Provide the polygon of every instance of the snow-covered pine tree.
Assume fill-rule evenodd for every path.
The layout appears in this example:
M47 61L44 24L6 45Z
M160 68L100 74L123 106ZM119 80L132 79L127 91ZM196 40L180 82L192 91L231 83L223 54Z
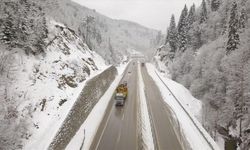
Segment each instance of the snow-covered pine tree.
M200 19L200 24L204 23L208 18L208 16L206 2L207 1L203 0L201 6Z
M16 32L18 35L18 43L20 47L31 47L31 45L29 43L29 37L33 31L32 30L31 28L33 21L30 21L31 17L30 19L31 9L32 7L30 2L26 0L20 0L18 4L18 14L17 12L18 18L18 25L19 27Z
M99 44L101 43L102 39L101 34L98 28L97 29L97 25L95 17L89 15L85 17L82 22L78 28L78 33L79 31L80 37L81 35L84 41L89 47L90 49L94 49L95 44L93 43L96 42Z
M187 19L189 27L190 29L191 25L195 22L195 4L193 4L190 8Z
M246 27L247 18L246 13L245 7L244 9L243 7L240 13L239 24L239 29L242 30Z
M182 53L183 52L186 50L187 46L187 33L188 23L187 19L188 11L187 6L185 5L183 10L182 11L178 24L177 30L178 32L178 41L179 49Z
M110 37L108 39L108 46L110 53L110 57L109 58L113 59L109 61L111 62L109 63L113 62L116 62L116 57L113 46L112 45Z
M9 45L13 45L14 44L13 42L16 38L15 31L14 33L15 28L13 19L11 15L8 15L3 22L2 31L3 35L2 35L1 39L3 42L4 43Z
M177 40L178 42L177 35L177 31L176 27L175 18L173 14L171 17L170 23L167 34L167 40L169 43L171 49L170 51L174 53L176 52L177 48Z
M211 3L211 10L213 11L217 11L219 8L221 2L219 1L221 0L212 0Z
M196 21L195 10L195 4L194 4L190 7L189 12L187 18L188 25L187 28L187 32L188 46L192 46L193 40L192 42L192 38L194 38L194 29L193 31L194 25L192 24Z
M165 46L169 41L169 32L170 26L169 28L168 26L167 31L164 44Z
M30 52L34 54L39 53L44 49L45 45L44 40L47 36L47 27L46 23L45 14L40 6L32 1L28 0L12 1L5 0L0 2L4 5L5 5L3 10L1 10L2 15L1 16L2 23L1 28L2 33L0 38L2 42L6 45L11 48L17 47L22 48L28 53Z
M233 51L238 48L239 43L240 45L240 40L238 30L239 26L238 11L238 7L236 2L234 1L232 4L232 6L230 14L230 18L228 28L228 40L226 50L227 54L228 54L232 51Z
M1 30L1 36L0 38L1 42L9 46L10 47L15 47L17 42L17 40L16 42L17 36L16 31L18 26L17 25L17 21L16 17L17 15L16 11L18 6L16 2L4 0L1 3L3 9L0 10L0 12L2 15L0 16L1 18L1 27L0 32Z
M230 17L228 17L230 13L230 5L229 1L224 1L223 3L225 4L221 5L224 7L218 10L218 12L219 10L222 17L220 24L221 30L221 35L223 35L227 34L228 24L228 18Z

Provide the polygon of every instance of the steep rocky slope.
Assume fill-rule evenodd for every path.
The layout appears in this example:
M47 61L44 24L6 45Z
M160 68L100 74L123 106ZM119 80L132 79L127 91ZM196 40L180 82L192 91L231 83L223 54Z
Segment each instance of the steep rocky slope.
M86 80L92 76L100 72L107 67L103 59L96 52L89 50L88 46L76 35L74 31L65 26L55 22L51 20L48 24L48 30L49 34L47 47L41 55L27 55L24 51L17 48L10 50L12 51L7 50L2 46L0 55L1 59L0 90L0 102L1 100L0 113L0 149L23 149L23 143L27 142L31 145L30 141L34 141L43 139L57 131L60 124L65 118L67 113L74 103L82 89Z

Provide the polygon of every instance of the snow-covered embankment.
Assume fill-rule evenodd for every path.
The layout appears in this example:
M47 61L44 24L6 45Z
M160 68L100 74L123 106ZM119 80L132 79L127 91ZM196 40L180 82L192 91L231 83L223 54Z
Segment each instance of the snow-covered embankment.
M115 78L117 74L117 69L113 66L112 66L107 69L87 82L78 98L68 114L67 117L57 133L53 141L50 145L50 149L65 149L65 148L74 136L83 123L86 119L99 100L106 91L111 84Z
M219 150L218 146L215 142L202 126L199 121L195 118L194 114L198 115L201 108L201 105L199 105L199 101L192 97L192 96L184 87L177 83L167 78L162 77L156 70L154 66L150 64L146 64L147 70L149 74L156 83L160 90L164 100L165 100L166 104L169 105L176 117L175 119L179 122L183 137L185 137L185 139L188 143L191 149L196 150L200 150L201 148L205 150Z

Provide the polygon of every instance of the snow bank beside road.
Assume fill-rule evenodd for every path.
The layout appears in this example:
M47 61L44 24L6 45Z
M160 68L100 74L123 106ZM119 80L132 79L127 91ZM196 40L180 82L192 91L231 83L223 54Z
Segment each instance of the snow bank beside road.
M201 121L201 116L202 102L199 100L193 97L189 90L187 89L182 85L170 79L169 78L170 75L161 73L156 69L155 70L157 73L168 87L169 87L178 100L180 100L182 104L183 105L184 105L186 109L190 112L200 121ZM148 66L149 67L150 67L149 63ZM150 69L155 69L153 68L152 68ZM153 67L152 65L151 67Z
M138 111L140 117L138 118L140 126L142 142L142 149L150 150L154 150L154 143L152 133L152 129L151 129L149 113L147 106L146 98L144 90L144 84L141 71L141 66L142 65L138 64L138 77L139 93L136 94L139 94L139 106Z
M219 150L218 146L211 137L205 130L199 122L194 116L187 108L187 104L186 104L190 99L190 95L192 95L179 87L181 87L179 84L169 80L162 77L161 77L164 81L164 83L160 79L155 72L156 70L154 66L149 64L146 64L147 70L150 75L156 83L160 90L164 100L171 108L175 114L176 118L179 123L183 133L182 133L185 138L189 144L191 149L196 150L200 150L201 148L204 150ZM172 92L170 92L164 84L168 85ZM176 99L177 98L178 99L181 104L181 106ZM193 107L193 109L197 109L195 108ZM171 95L174 94L175 96Z
M67 146L66 149L67 150L72 150L79 149L86 150L90 148L92 142L101 122L103 117L104 117L106 109L107 108L110 101L115 90L123 76L123 73L127 65L123 65L116 69L119 70L119 74L105 93L99 101L94 107L90 113L87 118L81 126L80 128Z

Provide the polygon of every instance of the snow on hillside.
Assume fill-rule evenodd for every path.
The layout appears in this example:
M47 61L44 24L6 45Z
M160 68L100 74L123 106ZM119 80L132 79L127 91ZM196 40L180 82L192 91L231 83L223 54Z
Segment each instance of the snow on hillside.
M155 46L155 41L158 31L156 30L147 28L135 23L129 21L112 19L97 12L93 9L82 6L74 1L64 0L53 0L53 3L49 1L46 5L46 11L48 15L54 18L57 22L62 22L72 29L74 29L83 40L86 30L87 23L88 25L90 30L88 34L90 38L88 45L91 45L92 50L96 51L108 61L112 63L120 61L120 57L126 52L126 49L131 47L140 51L144 53L150 53L152 48ZM93 21L86 23L86 17L92 17ZM59 9L54 9L56 7Z
M168 45L163 45L158 48L153 58L154 65L155 65L157 69L161 72L165 72L167 75L171 75L168 73L168 69L167 67L169 63L170 65L171 61L171 56L172 56L170 52L169 51L169 45L167 44Z
M128 54L133 55L142 55L142 53L132 48L128 48L126 51Z
M4 105L0 106L1 111L0 116L1 123L0 130L0 139L5 139L5 142L1 140L1 144L0 149L16 149L17 147L27 149L41 148L42 149L48 144L55 134L60 125L81 91L86 80L99 73L107 67L105 64L103 59L96 53L88 49L87 45L83 43L81 39L77 37L74 31L58 23L51 21L49 25L49 42L44 54L35 56L33 55L26 55L23 50L17 49L10 51L2 49L1 57L4 58L5 62L10 62L9 66L4 68L0 78L1 79L0 90L1 100ZM20 139L23 139L24 147ZM42 143L41 139L46 139ZM9 71L5 69L10 67Z

